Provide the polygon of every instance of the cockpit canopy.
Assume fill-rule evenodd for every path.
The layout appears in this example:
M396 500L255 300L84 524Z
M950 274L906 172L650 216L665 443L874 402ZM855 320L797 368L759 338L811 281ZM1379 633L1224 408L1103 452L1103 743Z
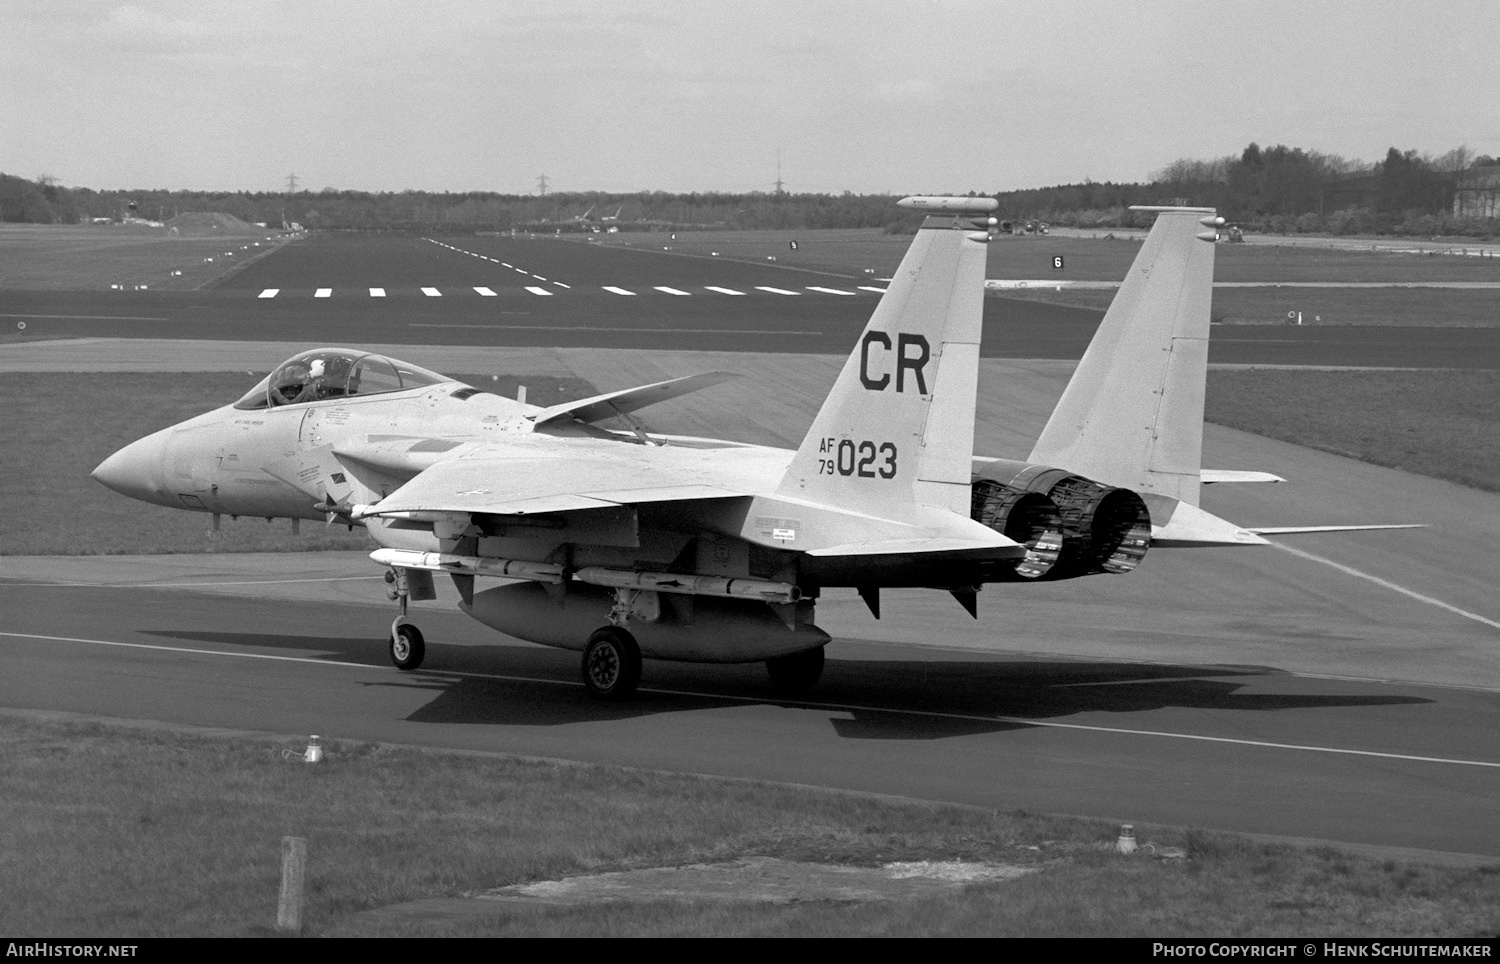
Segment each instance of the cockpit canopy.
M452 381L447 377L411 364L376 354L347 349L321 348L301 353L283 363L234 405L239 409L259 409L353 396L365 396L402 391Z

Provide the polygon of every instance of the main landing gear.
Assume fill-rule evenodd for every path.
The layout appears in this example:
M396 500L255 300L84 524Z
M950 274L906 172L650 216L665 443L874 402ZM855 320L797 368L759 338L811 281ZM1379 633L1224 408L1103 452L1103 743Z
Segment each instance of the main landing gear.
M407 621L407 614L409 594L405 570L393 569L386 571L385 580L393 586L388 592L388 597L399 602L400 613L392 622L388 642L391 661L399 670L410 671L418 669L425 657L425 641L421 632Z
M615 701L623 699L633 692L639 683L642 669L641 655L635 638L625 629L615 626L608 626L595 631L589 638L582 655L582 677L587 690L592 697L602 700Z

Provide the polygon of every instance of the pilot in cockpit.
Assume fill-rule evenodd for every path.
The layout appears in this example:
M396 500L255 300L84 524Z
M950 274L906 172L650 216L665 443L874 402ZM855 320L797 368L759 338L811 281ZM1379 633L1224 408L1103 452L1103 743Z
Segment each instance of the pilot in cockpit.
M293 361L284 366L277 376L276 383L272 386L270 394L272 405L291 404L310 400L316 396L316 387L311 377L308 365L299 361Z

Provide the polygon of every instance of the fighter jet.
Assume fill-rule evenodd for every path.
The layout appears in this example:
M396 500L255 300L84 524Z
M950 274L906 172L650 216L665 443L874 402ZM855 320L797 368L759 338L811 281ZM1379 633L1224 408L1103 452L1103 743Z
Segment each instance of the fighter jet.
M467 615L509 636L581 652L582 681L595 698L623 699L640 681L643 659L765 663L775 686L806 691L820 678L828 636L815 622L817 599L826 587L855 587L877 619L883 587L928 587L949 593L973 615L981 587L1130 572L1153 547L1256 545L1265 539L1199 508L1199 486L1205 481L1276 481L1269 473L1204 473L1200 464L1214 237L1220 222L1210 208L1159 208L1156 224L1031 454L1020 461L974 455L975 413L987 244L995 234L994 199L914 197L899 203L929 213L797 451L599 425L732 377L715 371L543 408L509 399L382 355L342 348L315 348L286 361L238 401L127 445L92 473L118 493L156 504L209 513L334 521L367 529L400 608L387 636L390 659L403 671L421 666L426 641L408 612L407 601L435 598L434 574L450 576Z

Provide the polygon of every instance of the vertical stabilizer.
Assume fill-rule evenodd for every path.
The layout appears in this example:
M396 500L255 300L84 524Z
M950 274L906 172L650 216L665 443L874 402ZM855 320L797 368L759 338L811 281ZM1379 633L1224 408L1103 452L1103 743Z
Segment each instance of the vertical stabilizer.
M1053 465L1103 482L1198 505L1199 497L1204 401L1216 227L1221 222L1210 208L1132 208L1161 212L1029 457L1031 462Z
M939 506L968 518L978 365L989 218L997 203L991 198L906 198L901 206L937 212L922 225L780 484L778 494L873 513L896 514L913 505Z

